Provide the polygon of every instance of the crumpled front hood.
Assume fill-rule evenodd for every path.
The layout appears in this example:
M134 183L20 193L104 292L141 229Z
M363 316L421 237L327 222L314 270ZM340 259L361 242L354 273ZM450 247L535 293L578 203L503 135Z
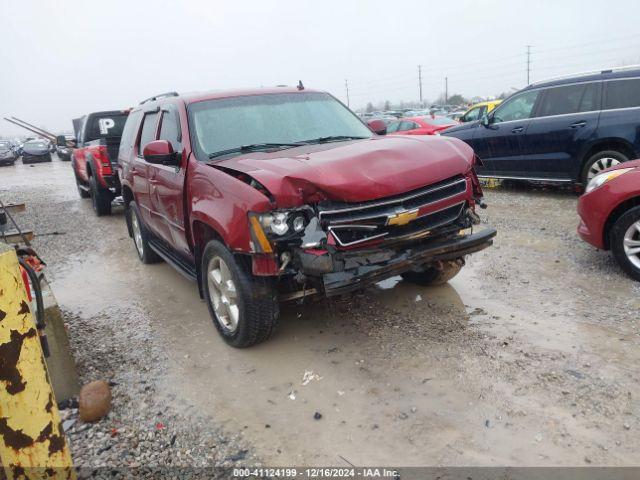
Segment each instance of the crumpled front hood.
M347 202L359 202L381 198L407 192L469 171L473 163L473 151L467 144L455 138L382 136L364 140L304 146L270 153L252 153L217 162L214 166L246 173L262 184L274 196L279 207L284 208L326 199Z
M35 146L31 145L26 145L23 147L23 151L28 154L33 155L42 155L48 153L49 151L48 147L44 146L44 147Z

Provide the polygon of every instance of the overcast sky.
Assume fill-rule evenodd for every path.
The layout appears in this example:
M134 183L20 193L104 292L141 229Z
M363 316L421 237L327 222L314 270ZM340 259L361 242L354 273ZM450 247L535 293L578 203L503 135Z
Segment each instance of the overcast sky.
M154 94L174 89L178 92L297 83L300 78L309 87L327 90L346 102L345 79L349 82L351 108L364 107L367 102L418 100L417 65L422 64L424 100L434 100L444 89L444 76L449 78L449 94L489 96L526 85L525 45L532 45L531 81L557 75L631 63L640 63L639 2L635 0L586 0L540 1L532 0L446 1L406 0L399 2L368 0L314 1L262 0L166 2L157 0L61 1L1 0L3 24L0 30L0 117L15 116L57 132L72 129L70 119L92 111L126 108ZM26 132L1 120L0 134L21 134Z

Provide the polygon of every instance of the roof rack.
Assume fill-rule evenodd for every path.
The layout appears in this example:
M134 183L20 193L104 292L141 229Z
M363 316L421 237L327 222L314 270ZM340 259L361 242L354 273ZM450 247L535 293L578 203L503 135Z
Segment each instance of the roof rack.
M173 91L172 92L168 92L159 94L148 98L140 102L140 106L141 105L145 103L155 101L162 98L169 97L176 97L180 95L177 92Z
M610 73L628 70L640 69L640 64L634 64L620 67L612 67L590 71L568 74L552 77L534 82L529 85L536 85L547 82L557 80L581 76Z

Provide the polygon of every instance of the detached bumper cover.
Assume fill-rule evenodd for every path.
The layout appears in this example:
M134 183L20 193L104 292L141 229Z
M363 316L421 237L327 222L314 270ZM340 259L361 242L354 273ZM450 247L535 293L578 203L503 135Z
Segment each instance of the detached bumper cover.
M334 296L350 292L410 270L417 266L443 260L452 260L484 249L492 245L493 239L497 233L495 229L486 229L473 234L435 242L418 244L399 250L383 250L360 255L356 253L347 255L340 261L336 261L328 255L323 255L324 259L316 258L314 262L316 272L305 272L312 275L322 268L318 263L323 263L325 268L332 262L335 271L321 275L326 296ZM343 269L337 271L336 265L341 265Z

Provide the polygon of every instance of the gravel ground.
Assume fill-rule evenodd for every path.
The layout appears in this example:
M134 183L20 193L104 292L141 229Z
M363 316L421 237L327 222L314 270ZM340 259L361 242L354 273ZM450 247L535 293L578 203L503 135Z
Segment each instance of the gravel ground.
M82 385L94 380L107 380L112 388L112 411L97 423L84 423L80 420L76 402L61 404L61 418L70 443L74 464L82 470L83 475L95 475L103 467L126 467L138 477L158 478L156 467L175 467L181 478L189 478L190 472L183 467L229 467L240 464L260 465L259 460L238 432L222 430L210 415L203 415L174 395L160 398L156 391L156 379L166 374L166 350L157 337L151 334L149 315L130 303L125 310L115 305L107 312L85 317L63 310L73 353ZM92 212L88 203L80 204L71 179L69 165L55 160L53 164L19 168L18 174L8 186L3 180L0 191L0 200L6 203L27 202L28 213L15 216L22 228L35 231L38 235L33 245L48 265L47 276L55 280L56 275L73 265L89 251L107 249L113 223L122 221L116 207L114 217L105 222L85 220ZM207 478L227 478L221 471L208 472ZM190 473L197 478L203 473L200 469Z
M193 285L165 265L144 266L138 263L119 208L109 217L96 219L88 202L79 200L68 164L55 161L50 165L0 170L0 199L27 201L29 208L19 221L39 234L34 244L48 264L54 292L66 312L71 341L83 382L102 378L113 382L114 408L107 418L91 426L76 421L68 432L76 463L87 466L166 465L327 465L366 464L437 465L635 465L639 448L640 348L640 284L625 277L607 252L599 252L576 237L576 194L567 190L542 188L488 189L483 221L500 232L493 247L470 257L462 273L447 286L427 289L391 279L358 295L284 307L278 334L267 343L248 350L228 349L218 338ZM304 385L300 382L308 369L322 377ZM71 409L63 414L73 421L77 414Z

